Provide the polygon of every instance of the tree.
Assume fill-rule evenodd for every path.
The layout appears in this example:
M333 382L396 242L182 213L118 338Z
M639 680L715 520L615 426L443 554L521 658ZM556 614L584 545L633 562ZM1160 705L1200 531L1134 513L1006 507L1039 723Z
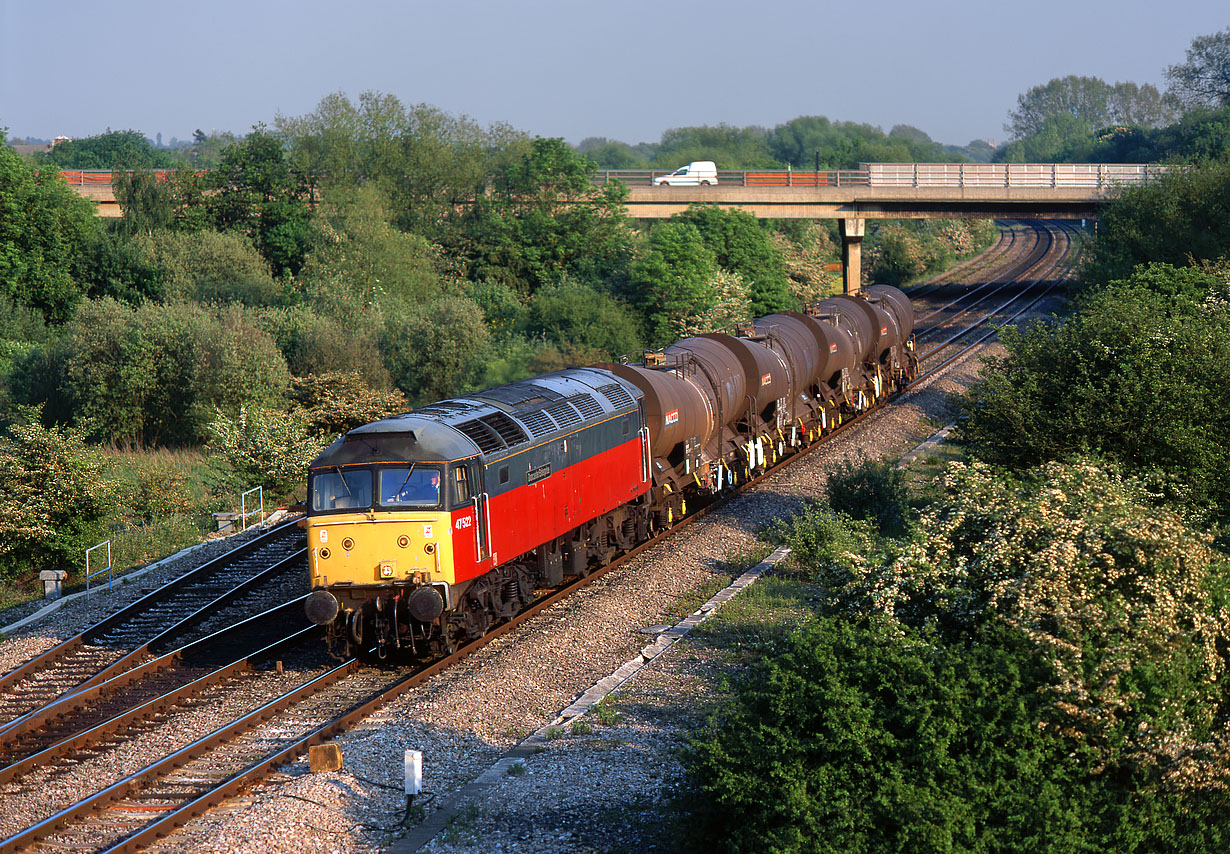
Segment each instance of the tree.
M610 182L599 189L590 180L593 164L572 150L562 139L535 138L529 150L496 168L490 194L479 195L444 242L463 259L471 280L494 279L526 295L566 275L588 283L603 281L622 270L627 261L630 239L624 204L627 192L621 182Z
M1168 101L1150 83L1142 86L1129 82L1110 85L1099 78L1069 75L1032 88L1018 96L1018 108L1010 114L1010 122L1003 127L1016 139L1021 140L1045 130L1048 120L1061 115L1067 115L1079 121L1067 127L1069 138L1078 128L1085 132L1112 124L1137 124L1149 127L1164 125L1174 118L1174 112Z
M747 285L747 293L753 315L761 316L791 307L792 303L782 258L769 233L754 216L743 211L722 209L714 205L697 205L672 218L695 225L719 267L741 277Z
M388 320L381 339L381 346L396 384L415 405L456 395L472 386L482 373L490 342L490 337L480 309L471 300L455 297L442 297L419 312L410 312Z
M1170 84L1170 92L1187 108L1205 107L1210 108L1230 107L1230 28L1214 34L1195 38L1186 52L1186 63L1168 66L1165 75Z
M1230 196L1230 162L1213 162L1198 168L1171 171L1146 185L1125 189L1100 217L1099 234L1093 245L1092 259L1081 275L1088 281L1101 282L1129 277L1136 266L1156 261L1180 267L1195 261L1212 261L1224 256L1230 243L1230 219L1225 214Z
M673 218L654 227L650 233L646 255L633 264L631 271L631 290L649 325L649 338L654 343L667 344L682 334L688 320L709 310L715 302L715 296L709 286L718 268L712 252L707 246L695 224Z
M181 163L173 152L156 148L141 132L134 130L111 131L92 137L61 141L48 152L37 157L40 162L58 169L137 170L173 168Z
M52 170L45 169L37 173L4 143L4 135L0 131L0 294L41 311L50 322L61 323L69 317L82 296L82 287L73 274L73 267L82 249L92 241L101 227L94 213L94 204L78 195Z
M209 181L216 193L203 198L203 203L218 231L235 230L245 233L270 264L275 275L296 274L303 264L310 247L310 224L313 212L311 190L306 175L294 167L281 140L257 126L249 136L227 148L218 167L210 174Z
M638 350L640 340L637 318L627 307L609 295L568 278L553 285L540 289L529 301L524 330L531 336L540 336L560 348L571 347L600 352L603 358L615 359Z
M1220 404L1230 380L1230 341L1224 333L1230 323L1230 300L1225 275L1155 263L1088 296L1080 312L1062 323L1036 325L1022 332L1009 325L999 333L1008 355L989 360L978 383L966 394L960 431L980 458L1019 469L1092 451L1116 460L1188 506L1215 508L1222 515L1230 513L1230 487L1222 475L1230 464L1230 413Z

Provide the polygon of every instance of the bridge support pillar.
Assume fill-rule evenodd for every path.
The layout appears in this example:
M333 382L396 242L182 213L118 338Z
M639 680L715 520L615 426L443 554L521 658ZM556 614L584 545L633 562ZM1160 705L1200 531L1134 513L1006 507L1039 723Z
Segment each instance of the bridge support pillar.
M842 259L844 294L855 294L861 291L861 245L865 231L865 218L843 218L838 220L842 246Z

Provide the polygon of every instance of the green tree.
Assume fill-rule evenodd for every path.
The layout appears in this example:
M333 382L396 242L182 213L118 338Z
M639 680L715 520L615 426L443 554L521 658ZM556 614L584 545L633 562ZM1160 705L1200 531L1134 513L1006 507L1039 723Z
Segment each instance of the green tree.
M94 205L67 187L54 171L44 169L37 173L4 143L4 135L0 132L0 294L40 310L50 322L60 323L67 319L82 296L82 288L73 275L73 266L83 248L93 240L100 227L94 214Z
M173 152L156 148L141 132L134 130L119 131L111 131L95 136L58 142L48 153L39 156L39 160L58 169L129 170L140 170L173 168L180 164Z
M690 318L708 311L715 302L715 296L709 286L718 268L712 252L694 223L673 219L658 225L650 232L646 254L632 265L630 276L632 293L647 321L649 340L657 344L666 344L679 337Z
M1131 124L1152 127L1166 124L1174 118L1174 111L1153 85L1139 86L1132 82L1109 84L1099 78L1068 75L1034 87L1018 96L1017 109L1010 113L1010 121L1003 127L1016 139L1024 139L1043 130L1048 120L1060 115L1068 115L1080 121L1077 126L1091 129L1113 124Z
M428 302L441 291L438 249L421 236L401 231L390 223L388 203L382 191L373 184L353 189L332 189L326 193L326 213L318 218L312 242L314 249L301 273L303 279L336 279L357 284L411 303Z
M326 437L331 441L337 436L355 427L408 411L410 406L401 391L372 388L357 371L333 371L318 375L292 378L290 398L305 415L309 435Z
M468 299L448 296L440 298L420 312L410 312L387 320L381 342L386 361L396 384L415 405L452 396L472 387L482 374L490 342L490 337L478 306Z
M0 570L6 575L48 569L64 570L76 575L84 565L84 551L102 537L102 524L115 497L113 486L106 476L106 464L97 450L88 447L80 429L41 427L35 411L32 423L12 425L0 440Z
M221 163L210 175L209 181L216 193L203 197L203 203L217 230L236 230L245 233L270 264L275 275L296 274L302 266L310 248L311 221L313 212L310 187L306 175L294 168L282 140L258 126L246 138L224 150Z
M628 308L610 296L583 284L570 280L565 280L541 289L530 299L525 324L526 332L532 336L540 336L558 347L576 347L599 351L609 360L637 351L640 343L637 318Z
M618 181L596 188L590 180L593 164L577 154L560 139L535 138L529 151L496 169L490 194L479 195L445 243L465 261L467 279L499 281L526 295L566 275L587 283L603 281L622 270L628 259L630 236L624 205L627 189Z
M1195 38L1186 53L1186 62L1169 66L1165 73L1170 85L1169 92L1187 108L1205 107L1214 108L1230 107L1230 28L1214 34Z
M1101 215L1098 236L1093 244L1092 259L1081 275L1088 281L1101 282L1129 277L1136 266L1156 261L1180 267L1194 261L1213 261L1225 255L1230 244L1230 218L1224 215L1230 202L1230 161L1208 164L1200 168L1173 171L1146 185L1125 189Z
M1214 505L1223 514L1230 510L1230 491L1223 474L1230 462L1230 418L1221 403L1222 391L1230 381L1230 342L1224 332L1230 322L1230 298L1224 278L1194 269L1154 264L1087 297L1079 313L1061 323L1039 324L1021 332L1010 326L999 332L1007 355L989 360L979 382L966 394L960 431L981 458L1019 469L1092 451L1114 458L1138 473L1149 476L1171 495L1198 506Z
M277 500L300 498L305 494L306 472L309 464L333 439L311 433L302 414L282 410L244 407L232 416L219 411L209 426L209 452L227 463L223 479L230 488L238 491L261 485Z
M761 316L792 307L792 302L782 257L768 232L754 216L743 211L722 209L714 205L696 205L672 218L694 225L720 268L740 276L746 283L752 314Z

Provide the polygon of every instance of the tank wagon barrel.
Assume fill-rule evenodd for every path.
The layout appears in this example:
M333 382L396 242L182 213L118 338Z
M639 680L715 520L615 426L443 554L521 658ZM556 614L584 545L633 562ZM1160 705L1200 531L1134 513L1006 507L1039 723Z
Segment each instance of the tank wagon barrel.
M835 296L799 311L778 312L730 331L686 338L635 363L566 370L444 401L352 430L319 456L309 467L309 617L327 628L330 644L339 653L434 655L446 652L517 612L540 589L581 575L640 544L697 506L728 491L788 454L796 453L911 380L918 366L912 348L913 312L908 298L894 287L872 286L864 296Z

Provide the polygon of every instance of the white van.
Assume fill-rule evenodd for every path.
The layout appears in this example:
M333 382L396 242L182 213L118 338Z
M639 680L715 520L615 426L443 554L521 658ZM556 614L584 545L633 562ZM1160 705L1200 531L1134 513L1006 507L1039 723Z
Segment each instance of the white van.
M713 161L695 161L671 173L653 178L653 185L658 186L691 186L707 184L712 185L717 184L717 170Z

